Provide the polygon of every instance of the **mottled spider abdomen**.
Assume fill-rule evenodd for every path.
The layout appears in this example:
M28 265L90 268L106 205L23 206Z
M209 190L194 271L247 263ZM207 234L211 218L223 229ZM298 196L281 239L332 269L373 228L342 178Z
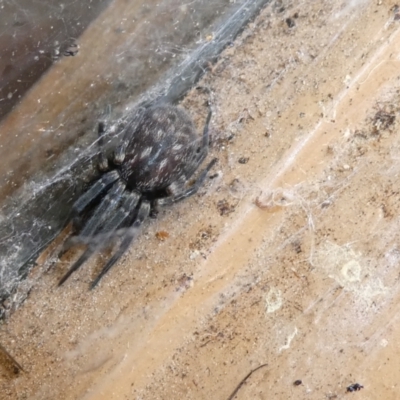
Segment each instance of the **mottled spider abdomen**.
M136 188L143 192L152 192L162 190L168 187L172 182L185 181L192 172L193 168L197 165L199 146L201 139L190 117L183 109L168 104L147 109L141 117L139 125L135 132L132 132L132 136L127 146L124 160L120 167L122 177L131 188Z

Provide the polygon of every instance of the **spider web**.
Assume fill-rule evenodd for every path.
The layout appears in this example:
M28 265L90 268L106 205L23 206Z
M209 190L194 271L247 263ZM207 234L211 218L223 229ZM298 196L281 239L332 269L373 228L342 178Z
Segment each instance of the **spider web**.
M67 222L72 204L82 191L86 183L96 176L97 137L95 133L98 120L116 121L134 117L137 104L147 104L159 101L177 102L196 82L222 51L269 0L196 0L186 3L174 0L150 1L125 7L124 2L106 0L91 4L68 1L61 4L46 0L31 3L15 0L10 2L0 1L2 25L0 35L1 69L3 73L0 83L1 116L5 115L42 74L48 69L48 74L42 77L42 82L60 70L59 81L54 81L54 89L77 85L70 92L54 97L51 91L49 97L64 102L57 112L51 111L58 104L52 104L49 98L37 98L29 103L37 87L32 87L18 107L3 120L0 130L3 137L3 144L0 149L3 161L3 177L0 186L2 200L2 212L0 226L0 300L0 317L23 300L32 283L17 291L19 284L27 275L39 252L53 240ZM75 59L86 59L80 68L91 71L88 79L82 80L80 71L72 68L70 75L66 63L76 63ZM71 44L75 45L81 41L78 57L63 57ZM93 87L101 87L97 95L90 94ZM93 100L82 103L81 96ZM48 115L54 116L51 120L45 120ZM115 42L114 36L122 37ZM106 111L112 105L111 113ZM84 32L83 38L76 39Z

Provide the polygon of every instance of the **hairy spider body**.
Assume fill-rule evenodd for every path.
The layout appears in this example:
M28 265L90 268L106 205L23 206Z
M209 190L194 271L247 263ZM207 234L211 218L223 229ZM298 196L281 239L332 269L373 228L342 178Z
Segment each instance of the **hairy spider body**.
M142 128L140 132L141 137L136 140L132 140L127 147L125 159L121 167L121 176L127 183L129 187L137 189L143 193L166 189L169 185L182 179L188 179L193 173L192 169L197 167L198 154L196 151L199 146L199 139L193 123L187 114L182 109L170 107L158 107L148 111L142 118L141 124Z
M64 251L77 243L84 243L88 247L59 282L60 285L66 281L70 275L86 262L94 253L107 245L113 236L121 239L120 246L108 261L91 285L92 289L125 252L135 237L138 229L152 210L179 201L196 193L217 159L212 160L200 174L192 185L187 184L207 156L209 144L208 126L211 118L211 111L208 115L202 137L199 136L189 115L181 108L170 105L157 105L140 111L136 120L123 128L121 144L116 148L110 164L104 153L100 152L99 166L103 174L78 199L73 206L74 221L86 216L86 220L77 235L72 237L64 245ZM105 131L103 124L99 124L99 145L104 146Z

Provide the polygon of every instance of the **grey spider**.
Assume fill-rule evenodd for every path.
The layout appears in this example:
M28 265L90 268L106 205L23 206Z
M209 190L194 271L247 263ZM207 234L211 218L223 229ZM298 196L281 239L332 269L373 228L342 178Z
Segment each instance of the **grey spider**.
M192 120L185 110L179 107L165 104L152 106L140 111L136 123L128 123L123 129L121 143L115 150L110 162L103 151L100 152L99 168L102 172L101 176L77 199L72 208L75 229L79 231L77 235L70 238L64 245L64 252L76 243L87 244L86 249L59 282L60 286L96 252L108 245L113 235L121 238L119 246L90 286L92 290L126 251L135 237L138 229L152 211L157 212L160 207L172 204L195 194L203 183L208 173L217 160L213 159L200 173L191 186L189 182L208 154L209 142L209 124L211 117L211 110L208 114L202 136L198 135ZM105 129L103 124L99 124L99 145L104 146ZM84 221L80 229L76 222Z

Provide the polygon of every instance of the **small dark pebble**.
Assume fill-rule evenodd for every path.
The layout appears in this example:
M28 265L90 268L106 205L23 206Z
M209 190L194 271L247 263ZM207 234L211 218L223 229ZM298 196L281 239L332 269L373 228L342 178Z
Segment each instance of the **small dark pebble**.
M355 383L351 385L346 388L346 392L353 392L361 390L363 388L365 388L363 386L357 383Z
M294 242L293 245L294 249L297 254L300 254L302 251L301 244L298 242Z
M221 216L228 215L234 211L235 207L227 202L228 201L224 199L217 202L217 208Z
M247 164L249 160L249 157L242 157L240 158L239 158L238 162L241 164Z
M287 18L286 21L286 23L289 28L293 28L295 25L295 21L291 18Z
M302 384L302 380L297 380L295 381L294 381L293 385L296 386L298 386Z

